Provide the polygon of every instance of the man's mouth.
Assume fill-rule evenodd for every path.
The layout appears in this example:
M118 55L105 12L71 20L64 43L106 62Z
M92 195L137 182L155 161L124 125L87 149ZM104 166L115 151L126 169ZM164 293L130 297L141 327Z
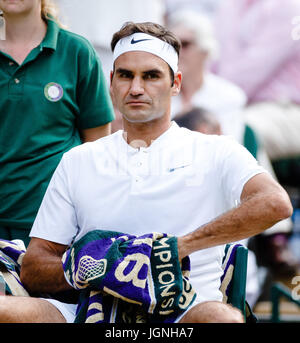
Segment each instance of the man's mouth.
M136 100L129 100L131 101L127 101L126 104L132 106L136 106L147 105L150 103L146 101Z

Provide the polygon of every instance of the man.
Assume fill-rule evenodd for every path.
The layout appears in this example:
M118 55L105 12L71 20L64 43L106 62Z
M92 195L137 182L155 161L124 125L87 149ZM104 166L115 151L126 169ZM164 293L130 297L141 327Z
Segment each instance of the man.
M239 311L222 302L222 295L219 290L224 243L236 241L264 230L276 222L291 215L292 209L287 193L261 168L247 151L229 138L205 135L180 128L170 121L171 98L180 92L181 74L177 69L180 43L174 35L159 25L151 23L137 24L129 23L113 36L114 69L111 75L111 92L115 105L123 115L124 129L93 143L88 143L65 154L51 181L31 232L32 239L22 264L21 280L30 292L57 292L70 289L63 272L61 258L68 246L96 228L119 231L137 235L155 231L160 231L178 236L178 259L190 255L192 266L190 281L198 294L193 307L176 320L182 322L241 322L243 319ZM72 305L34 298L0 297L0 321L53 321L61 322L74 320L76 304Z

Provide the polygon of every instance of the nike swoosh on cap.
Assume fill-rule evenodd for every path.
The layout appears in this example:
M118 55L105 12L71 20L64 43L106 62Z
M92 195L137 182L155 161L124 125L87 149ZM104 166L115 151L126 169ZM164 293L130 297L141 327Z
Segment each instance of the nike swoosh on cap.
M153 39L144 39L134 40L134 38L132 38L131 43L131 44L135 44L143 41L151 40Z

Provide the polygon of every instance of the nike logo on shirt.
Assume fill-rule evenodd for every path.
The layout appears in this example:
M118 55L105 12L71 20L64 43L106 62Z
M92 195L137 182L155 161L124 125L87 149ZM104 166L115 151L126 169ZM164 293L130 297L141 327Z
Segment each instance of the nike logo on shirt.
M132 38L131 43L131 44L135 44L143 41L151 40L153 39L144 39L134 40L134 38Z
M174 172L175 170L184 168L189 166L192 164L188 164L186 165L180 166L172 168L169 168L168 171L170 172Z

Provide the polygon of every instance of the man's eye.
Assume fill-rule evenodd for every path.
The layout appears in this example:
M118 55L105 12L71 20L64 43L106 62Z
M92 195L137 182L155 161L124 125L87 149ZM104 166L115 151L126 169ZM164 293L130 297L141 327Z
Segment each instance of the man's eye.
M143 77L146 79L156 79L160 76L156 73L150 73L148 74L147 74Z
M119 77L122 78L131 78L132 76L132 74L125 72L121 72L120 74L119 72Z

